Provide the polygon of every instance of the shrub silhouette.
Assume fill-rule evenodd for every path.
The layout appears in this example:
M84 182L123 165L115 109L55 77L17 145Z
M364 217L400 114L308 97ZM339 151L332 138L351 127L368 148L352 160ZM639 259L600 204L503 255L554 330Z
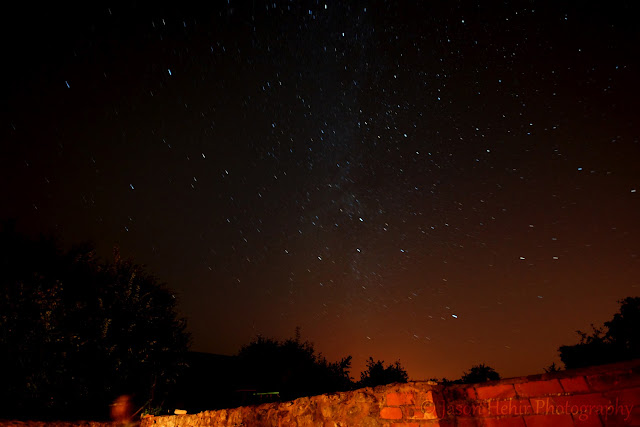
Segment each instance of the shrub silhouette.
M401 365L399 361L397 361L392 365L384 366L384 362L380 360L376 361L371 357L370 357L367 363L367 369L361 373L361 379L357 386L362 387L374 387L380 385L384 385L398 382L403 383L407 382L408 378L407 372Z
M316 354L313 344L308 341L301 341L298 328L295 337L281 342L273 339L259 336L252 342L242 347L238 354L242 373L241 380L244 388L250 388L264 392L279 392L281 399L293 399L298 397L347 390L352 387L352 380L349 373L351 366L351 356L346 356L339 362L330 363L320 354Z
M479 383L483 382L500 380L501 378L499 374L491 367L484 364L479 364L471 367L469 372L465 372L461 378L461 382L466 384Z
M580 343L573 345L567 345L559 347L560 357L566 369L578 368L587 366L603 364L632 359L640 357L640 297L628 297L619 301L620 307L619 312L615 313L612 320L604 323L604 328L597 328L591 324L593 332L589 335L581 331L576 331L580 336Z
M3 401L1 417L57 418L76 417L107 418L109 405L116 396L134 393L139 403L160 399L180 370L182 354L187 350L189 337L185 330L185 321L176 314L175 295L140 266L122 259L116 251L113 263L99 262L91 245L85 244L64 253L52 238L28 239L8 224L0 234L0 267L3 273L0 279L0 364L4 371L0 397Z

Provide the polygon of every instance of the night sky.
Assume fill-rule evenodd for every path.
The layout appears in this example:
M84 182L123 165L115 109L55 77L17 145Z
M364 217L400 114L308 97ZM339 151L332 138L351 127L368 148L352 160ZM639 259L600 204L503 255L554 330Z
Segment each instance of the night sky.
M232 355L258 334L280 339L291 337L296 329L331 361L352 354L356 378L369 355L389 363L399 359L413 380L441 377L457 378L473 364L486 363L506 377L538 373L557 359L557 346L577 343L576 330L611 319L621 298L640 295L640 29L632 2L388 2L230 1L199 7L137 3L128 7L100 2L76 10L56 3L44 7L15 5L4 12L2 104L0 164L1 218L17 218L18 229L32 234L52 232L66 245L92 239L101 257L110 258L114 244L176 291L193 336L193 350Z

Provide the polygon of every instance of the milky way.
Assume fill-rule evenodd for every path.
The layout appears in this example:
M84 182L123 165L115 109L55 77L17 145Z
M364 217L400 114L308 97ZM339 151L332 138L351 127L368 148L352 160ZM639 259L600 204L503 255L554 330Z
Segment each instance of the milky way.
M390 362L399 359L412 378L457 377L474 363L487 363L505 376L537 373L557 359L557 346L577 342L575 331L610 319L622 297L639 295L640 181L638 30L629 1L604 7L538 2L507 6L488 2L430 5L426 2L228 2L197 8L152 5L125 8L104 4L77 10L15 8L5 41L5 98L2 122L2 218L17 218L19 227L31 233L54 232L67 245L90 238L105 258L115 245L177 291L194 336L194 350L232 354L258 334L279 338L292 337L295 327L332 361L353 354L355 377L369 355Z

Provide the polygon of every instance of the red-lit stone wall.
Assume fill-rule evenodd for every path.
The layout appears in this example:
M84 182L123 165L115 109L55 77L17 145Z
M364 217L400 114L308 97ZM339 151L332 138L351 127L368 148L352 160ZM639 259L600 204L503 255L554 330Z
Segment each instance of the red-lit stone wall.
M430 382L412 382L298 399L292 402L274 403L187 415L154 417L143 420L141 427L216 426L377 426L400 427L435 426L527 426L640 426L640 359L616 364L510 379L474 385L454 385L446 387Z
M121 424L114 422L82 421L71 422L55 421L26 421L4 420L0 420L0 426L5 427L123 427Z
M139 422L141 427L249 426L364 426L410 427L427 426L467 427L474 426L525 427L548 426L640 426L640 359L633 361L569 371L515 378L482 384L445 386L427 382L413 382L303 398L293 401L183 415L151 417ZM80 422L74 423L53 423L0 421L0 426L23 427L115 427L115 423Z

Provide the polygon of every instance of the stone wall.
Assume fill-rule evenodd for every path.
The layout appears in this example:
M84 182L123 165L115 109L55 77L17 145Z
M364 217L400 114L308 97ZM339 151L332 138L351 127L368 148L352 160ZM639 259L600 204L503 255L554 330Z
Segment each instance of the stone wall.
M274 403L182 415L149 417L139 421L140 427L251 426L332 426L378 426L401 427L436 426L456 427L485 426L517 426L521 427L546 426L640 426L640 359L632 361L568 371L515 378L473 385L444 385L428 382L412 382L302 398L289 402ZM0 421L0 426L23 427L116 427L115 423L82 422L68 423Z
M122 427L121 424L114 422L82 421L69 422L57 421L24 421L4 420L0 420L0 426L5 427Z
M429 426L620 426L640 426L640 360L568 371L508 379L474 385L455 385L445 386L429 382L412 382L302 398L289 402L275 403L183 415L153 417L142 420L140 427L242 426L386 426L390 427Z

